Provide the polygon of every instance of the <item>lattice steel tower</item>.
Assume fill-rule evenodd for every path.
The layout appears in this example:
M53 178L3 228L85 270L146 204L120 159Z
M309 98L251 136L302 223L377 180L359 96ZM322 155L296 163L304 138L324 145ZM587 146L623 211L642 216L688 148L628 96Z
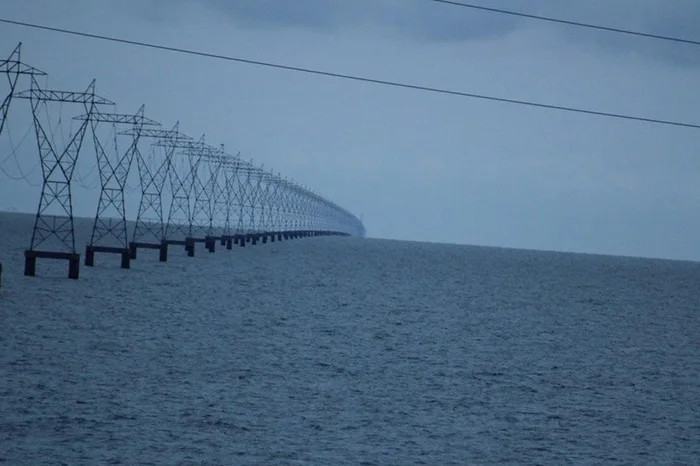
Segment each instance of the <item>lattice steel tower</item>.
M83 115L75 119L90 121L101 187L95 219L89 244L85 248L85 266L93 266L95 252L121 254L121 267L126 269L130 268L130 258L127 228L125 196L124 192L142 129L146 126L159 126L159 123L144 117L144 106L141 106L136 114L127 114L96 112L91 115ZM106 143L98 130L101 124L111 124L113 140ZM129 138L129 144L122 153L119 147L119 136ZM130 127L130 135L126 136L117 129L125 126Z
M166 226L163 207L163 192L172 168L172 159L179 142L192 141L190 137L179 132L179 122L170 130L143 128L140 133L142 141L145 137L156 141L149 146L150 153L148 157L136 146L136 157L141 193L138 212L131 241L129 245L131 259L136 259L138 249L158 249L160 262L166 262L168 255L168 246L166 234ZM134 135L134 130L125 134Z
M0 73L5 75L8 83L8 90L0 105L0 135L2 133L6 123L11 103L15 94L16 87L18 83L20 75L39 76L44 76L45 73L21 62L21 43L19 43L7 59L0 61ZM0 262L0 287L2 276L2 265Z
M114 103L95 94L95 80L92 81L85 91L81 92L42 89L33 75L30 89L16 96L30 100L43 178L40 200L34 224L30 246L25 253L25 275L34 276L37 258L63 259L69 261L69 278L78 279L80 254L76 253L71 186L73 175L87 128L98 105L114 105ZM68 142L60 147L50 136L50 121L42 122L42 110L49 116L48 103L68 103L82 106L86 117L68 137Z

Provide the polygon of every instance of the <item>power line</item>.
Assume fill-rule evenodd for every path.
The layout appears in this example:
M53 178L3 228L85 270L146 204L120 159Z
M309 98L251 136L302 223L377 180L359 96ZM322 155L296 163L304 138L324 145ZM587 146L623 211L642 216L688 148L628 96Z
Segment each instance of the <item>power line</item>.
M265 67L335 78L427 92L485 100L538 108L563 111L597 116L636 121L664 125L700 129L700 124L637 116L557 105L524 100L507 98L407 83L386 80L288 65L211 53L120 38L18 21L0 18L1 23L11 24L20 26L78 36L167 51Z
M489 7L468 3L451 0L427 0L432 2L462 7L494 13L502 14L549 22L605 31L648 38L675 42L696 45L700 45L700 41L670 36L661 35L619 28L598 25L571 20L531 14L510 10Z
M8 178L14 181L23 181L33 187L38 187L40 184L34 183L30 180L29 176L35 173L39 165L38 162L25 173L20 164L17 156L17 152L24 143L32 130L31 126L28 127L18 144L14 143L11 130L9 126L5 126L5 131L7 134L10 147L10 152L0 164L0 171ZM17 171L20 175L12 175L4 166L10 159L13 158Z

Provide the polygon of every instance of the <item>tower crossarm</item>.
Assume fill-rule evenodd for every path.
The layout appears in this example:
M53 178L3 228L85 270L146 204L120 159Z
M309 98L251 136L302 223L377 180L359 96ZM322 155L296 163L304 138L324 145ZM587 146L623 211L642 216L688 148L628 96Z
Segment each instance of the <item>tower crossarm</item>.
M145 117L139 114L128 114L108 113L98 112L93 113L92 115L84 114L73 118L76 120L89 120L102 123L137 125L160 126L160 123L154 120ZM132 129L133 134L128 134L134 136L136 135L136 131ZM142 131L141 132L140 136L143 136Z
M8 58L0 61L0 73L7 73L40 76L45 76L46 73L27 64L20 61L21 42L19 43Z
M219 150L218 152L211 152L205 153L201 156L203 160L214 163L219 163L223 166L234 166L237 162L236 158L227 154L223 153Z
M30 99L41 101L46 101L68 103L77 103L103 105L114 105L116 104L112 101L92 93L71 91L49 90L34 88L17 93L15 98Z
M26 75L45 76L46 73L19 61L10 59L11 60L4 60L0 61L0 73L11 73L15 74Z
M186 152L198 152L202 153L209 150L209 146L202 141L195 141L191 138L180 138L180 137L174 140L168 140L160 139L153 144L157 146L170 147L175 147L176 149L180 149Z
M260 176L263 172L264 171L260 168L251 166L242 166L239 168L239 172L249 174L253 176Z
M192 138L176 130L169 130L157 128L143 128L140 132L140 137L143 138L166 139L170 141L192 141ZM132 128L117 133L120 135L134 136L138 133ZM170 146L173 144L165 142L165 144Z

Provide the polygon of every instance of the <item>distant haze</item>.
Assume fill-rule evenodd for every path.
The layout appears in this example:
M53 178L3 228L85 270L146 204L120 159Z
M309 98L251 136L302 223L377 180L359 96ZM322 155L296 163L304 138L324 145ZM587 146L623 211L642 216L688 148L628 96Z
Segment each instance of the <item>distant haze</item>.
M363 217L369 236L431 241L700 260L700 131L556 112L303 75L32 30L3 24L0 28L0 56L5 56L22 40L24 61L49 72L49 88L83 89L94 76L99 93L119 103L118 112L134 111L145 102L147 115L169 126L180 119L182 130L193 136L207 134L207 140L280 171ZM472 11L421 0L269 0L209 1L3 0L1 17L242 57L466 91L666 119L700 122L700 47L609 34ZM479 4L700 40L700 1L634 0L570 2L551 0L483 1ZM34 211L38 202L39 188L0 175L0 210ZM35 140L30 132L17 155L32 184L39 182ZM17 100L11 110L9 130L15 144L25 135L29 123L27 102ZM97 196L78 184L75 190L76 215L93 216ZM93 152L87 139L79 173L86 187L96 184ZM0 136L0 163L13 175L19 168L5 158L10 146L7 133Z

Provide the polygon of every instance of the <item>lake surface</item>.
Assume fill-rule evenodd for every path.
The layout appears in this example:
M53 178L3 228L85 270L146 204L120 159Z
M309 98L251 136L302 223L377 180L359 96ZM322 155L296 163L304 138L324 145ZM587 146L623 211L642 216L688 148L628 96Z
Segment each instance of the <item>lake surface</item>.
M29 239L32 216L0 213L0 259L4 266L0 303L0 461L9 464L397 464L698 464L700 460L700 263L612 257L349 238L305 239L207 254L200 245L194 259L173 247L168 264L157 263L156 251L144 251L128 271L119 269L119 257L96 255L96 268L81 267L80 281L67 280L65 262L38 261L38 278L22 277L23 253ZM90 223L79 221L82 246Z

